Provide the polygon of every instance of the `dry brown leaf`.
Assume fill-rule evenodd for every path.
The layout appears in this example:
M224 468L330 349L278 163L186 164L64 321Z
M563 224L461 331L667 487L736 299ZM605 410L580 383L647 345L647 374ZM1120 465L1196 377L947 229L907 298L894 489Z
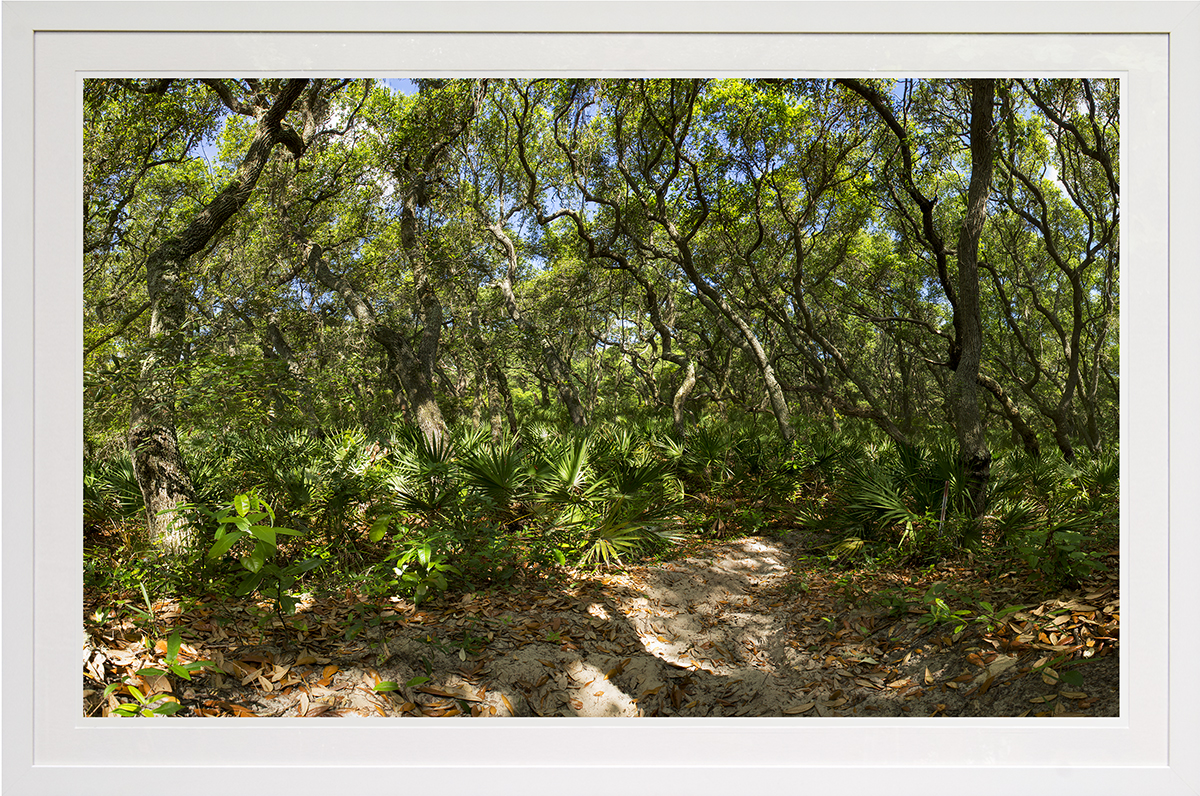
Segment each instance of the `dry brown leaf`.
M146 696L156 693L172 693L173 689L169 678L165 675L144 676Z
M448 686L443 688L431 687L422 687L415 689L419 692L451 699L460 699L477 702L482 701L479 695L473 690L463 686Z
M610 679L621 674L631 660L630 658L626 658L611 669L605 674L605 679Z

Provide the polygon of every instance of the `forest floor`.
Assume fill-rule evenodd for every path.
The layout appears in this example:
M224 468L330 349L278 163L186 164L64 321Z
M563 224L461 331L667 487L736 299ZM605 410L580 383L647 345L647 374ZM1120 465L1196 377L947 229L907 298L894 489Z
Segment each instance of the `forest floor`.
M102 699L104 685L126 676L146 694L169 692L187 716L750 716L1119 716L1119 593L1115 565L1077 590L1031 600L1029 587L1012 574L990 580L967 564L890 572L836 571L803 558L820 540L801 531L788 535L693 542L673 559L565 581L529 579L518 588L446 597L417 606L400 599L369 600L348 592L302 603L286 632L272 612L245 602L155 603L152 622L90 622L83 656L85 715L106 715L131 696L121 690ZM998 622L983 622L978 613L964 614L965 627L925 620L933 603L921 601L935 581L994 606L1024 605ZM163 665L167 634L179 627L183 641L177 663L210 659L225 672L196 673L190 681L173 676L138 676L138 668ZM103 608L100 595L90 595L84 618Z

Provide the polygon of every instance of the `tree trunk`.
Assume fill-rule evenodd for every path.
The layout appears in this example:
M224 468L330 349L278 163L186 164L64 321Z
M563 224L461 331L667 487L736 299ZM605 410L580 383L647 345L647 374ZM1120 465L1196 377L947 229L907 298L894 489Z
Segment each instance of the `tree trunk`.
M790 423L790 412L782 387L779 383L767 352L750 325L708 281L698 273L693 263L690 248L683 244L673 226L669 224L668 232L677 242L677 247L681 250L680 265L698 292L697 296L720 327L727 320L735 329L725 334L727 339L750 357L759 370L770 406L784 441L791 442L797 437Z
M166 240L148 258L146 264L147 291L151 312L149 335L152 350L144 359L130 411L130 426L127 441L136 477L145 502L148 534L156 548L172 557L186 552L193 545L195 532L176 514L160 514L192 500L193 487L178 447L173 389L174 371L182 361L187 295L187 260L202 249L233 214L246 204L275 145L282 142L299 158L305 145L295 132L283 126L283 118L299 98L308 79L288 80L270 107L260 113L255 134L234 178L179 234Z
M266 327L267 337L271 348L284 363L287 371L300 393L300 408L307 422L309 435L315 438L323 436L320 422L315 410L315 405L309 383L303 369L279 328L274 311L268 315Z
M507 261L506 275L495 283L503 295L507 312L510 318L524 334L535 340L541 350L545 367L553 382L560 397L567 409L572 423L576 427L584 427L587 422L586 412L581 402L573 381L569 365L562 357L547 335L531 322L520 312L513 287L518 257L514 245L499 223L488 223L487 227L492 236L505 250Z
M681 438L686 435L686 429L684 411L685 404L695 387L697 382L695 362L689 361L683 380L674 396L672 405L675 430L677 435Z
M373 339L383 347L388 356L388 370L407 397L414 421L430 444L438 444L449 435L445 422L438 406L432 378L432 357L437 353L436 339L431 342L427 333L420 350L415 350L404 336L379 322L373 310L344 277L332 273L322 258L322 250L319 245L309 242L307 256L310 273L323 285L341 296L347 308ZM436 321L440 329L440 305L431 312L427 304L426 324Z
M977 377L978 383L993 394L1001 408L1002 413L1012 426L1014 433L1020 440L1026 453L1033 458L1038 458L1040 454L1040 445L1035 433L1025 420L1016 404L1009 397L997 381L984 373L980 372Z
M991 455L987 445L977 389L982 350L982 330L979 288L978 247L986 218L987 202L991 186L993 157L992 108L996 83L990 79L972 79L971 84L971 116L970 141L972 168L968 189L967 212L960 229L957 252L958 270L958 301L955 313L962 321L955 325L960 331L958 360L949 387L949 399L955 418L960 460L966 472L967 492L974 515L979 518L986 511Z

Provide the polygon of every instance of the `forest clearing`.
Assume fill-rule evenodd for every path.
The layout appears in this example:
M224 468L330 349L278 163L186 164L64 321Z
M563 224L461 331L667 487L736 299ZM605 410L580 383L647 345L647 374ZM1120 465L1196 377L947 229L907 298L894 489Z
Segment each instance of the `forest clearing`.
M1118 716L1120 599L1119 310L1119 82L1115 79L155 79L89 78L84 84L83 714L206 717Z

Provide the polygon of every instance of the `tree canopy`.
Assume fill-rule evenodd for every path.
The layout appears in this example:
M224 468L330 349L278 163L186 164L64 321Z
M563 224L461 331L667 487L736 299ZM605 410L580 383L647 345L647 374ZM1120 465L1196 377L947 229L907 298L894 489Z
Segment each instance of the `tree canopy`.
M497 441L532 420L564 421L580 429L607 420L668 422L677 436L710 418L768 417L785 444L853 426L903 446L955 438L961 461L973 463L974 507L985 511L991 450L1055 448L1067 461L1116 446L1118 397L1119 125L1117 81L1104 79L893 80L591 79L423 79L408 94L375 80L94 79L85 86L84 198L86 437L89 451L130 449L153 529L165 510L195 498L196 482L178 451L178 436L231 440L269 425L323 436L347 423L378 430L402 418L436 443L456 424L486 424Z
M83 153L85 601L100 608L89 620L98 655L86 659L85 676L100 682L147 655L155 664L109 684L91 709L126 715L253 713L225 698L224 673L273 693L311 674L321 690L333 683L340 640L423 645L421 656L394 654L391 681L357 663L347 709L398 715L549 715L561 709L544 686L547 654L581 672L620 646L632 654L577 689L560 683L567 715L791 715L840 709L906 713L917 681L931 715L972 715L997 677L1012 668L1024 688L1084 682L1070 667L1101 654L1103 699L1061 692L1097 715L1113 714L1119 600L1114 592L1119 474L1119 85L1116 79L702 79L86 79ZM327 645L323 652L196 661L203 645L224 656L226 624L240 637ZM640 620L609 577L617 567L639 567L672 637ZM461 684L480 676L489 642L529 648L489 699ZM978 667L936 685L927 660L934 645ZM755 707L738 704L745 675L776 671ZM297 716L334 710L305 685L291 696ZM152 594L184 595L165 639ZM444 619L463 633L449 648L432 635L439 599ZM137 652L109 653L131 642L128 624L145 632ZM1019 691L1021 710L1058 696ZM759 613L732 615L734 591ZM829 672L838 669L818 692L809 671ZM400 690L404 701L365 701ZM1045 598L1087 586L1068 601Z

